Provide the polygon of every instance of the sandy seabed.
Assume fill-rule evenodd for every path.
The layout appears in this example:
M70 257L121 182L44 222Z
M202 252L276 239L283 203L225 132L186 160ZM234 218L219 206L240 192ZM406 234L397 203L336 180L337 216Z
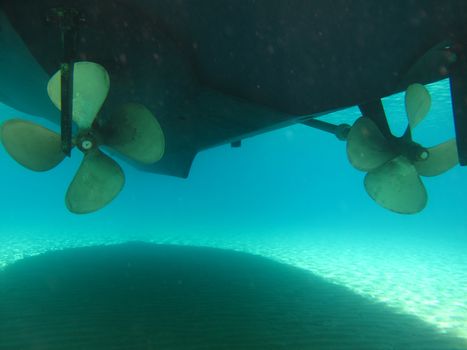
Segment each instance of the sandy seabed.
M227 249L255 254L310 271L314 274L333 284L344 286L356 294L368 299L382 303L398 313L415 316L421 320L436 327L440 332L457 336L467 339L467 258L462 247L444 245L427 245L415 240L407 240L402 244L397 239L371 240L361 235L345 234L346 240L342 235L328 234L315 235L306 232L286 235L254 234L222 235L197 233L178 235L121 235L117 237L103 234L95 235L79 233L69 235L37 233L33 235L28 233L0 235L0 267L5 266L26 256L36 255L46 251L77 247L116 244L128 241L142 240L147 242L188 246L201 246Z

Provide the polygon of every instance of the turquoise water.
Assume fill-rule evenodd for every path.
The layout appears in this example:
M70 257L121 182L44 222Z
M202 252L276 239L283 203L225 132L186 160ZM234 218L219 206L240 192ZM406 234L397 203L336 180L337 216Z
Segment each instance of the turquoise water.
M422 179L430 196L427 208L417 215L399 215L385 210L374 203L363 188L363 173L353 169L346 159L345 144L333 136L302 125L296 125L244 140L240 149L223 146L197 154L188 180L141 172L120 161L126 175L126 186L115 201L97 213L80 216L68 213L64 204L64 196L69 183L81 160L81 154L75 150L72 157L48 173L33 173L16 164L1 148L0 164L3 181L0 208L0 268L26 256L63 248L116 243L137 240L151 242L225 248L262 255L312 272L371 300L377 300L402 313L413 315L445 332L467 338L467 202L467 171L458 166L440 177ZM427 118L417 129L413 139L428 147L454 137L448 81L442 81L428 87L432 97L432 108ZM394 95L383 100L392 129L400 135L406 126L402 95ZM326 121L352 123L359 115L356 107L324 117ZM21 115L5 106L0 106L1 121Z

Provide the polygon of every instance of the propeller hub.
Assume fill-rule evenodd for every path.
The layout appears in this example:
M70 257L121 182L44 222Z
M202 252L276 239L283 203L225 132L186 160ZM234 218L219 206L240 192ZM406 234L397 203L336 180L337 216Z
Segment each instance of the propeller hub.
M406 145L407 148L401 153L405 155L405 156L413 162L420 161L424 161L428 159L429 157L429 153L427 149L420 145L414 142L411 144Z
M93 148L93 142L90 140L86 139L82 141L81 146L80 148L85 150L89 150Z
M422 150L419 154L418 156L420 160L427 160L429 157L429 152L426 150Z
M409 137L404 136L399 138L394 138L391 143L391 147L397 154L402 155L409 159L412 163L418 161L426 161L429 157L429 151L425 148L419 144L415 142Z
M97 137L94 131L90 129L80 133L77 137L75 144L83 153L87 153L92 150L96 149L98 145L97 138Z

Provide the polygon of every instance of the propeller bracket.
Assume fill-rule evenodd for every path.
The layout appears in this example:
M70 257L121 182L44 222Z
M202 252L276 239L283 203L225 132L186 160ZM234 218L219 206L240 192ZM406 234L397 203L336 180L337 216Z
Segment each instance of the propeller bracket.
M72 120L73 108L72 104L73 88L73 62L76 56L76 52L78 33L78 27L81 22L84 22L84 18L79 10L72 8L51 8L47 14L46 18L47 22L57 24L61 33L61 38L63 50L63 54L61 66L61 143L62 151L69 157L71 153L72 143Z
M467 82L467 43L464 42L463 45L458 44L453 49L458 59L456 61L450 68L450 83L453 109L454 121L459 161L460 165L467 166Z

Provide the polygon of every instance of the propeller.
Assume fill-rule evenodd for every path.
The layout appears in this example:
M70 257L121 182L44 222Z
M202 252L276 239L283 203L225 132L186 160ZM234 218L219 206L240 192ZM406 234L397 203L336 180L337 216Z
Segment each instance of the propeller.
M419 83L408 86L405 96L405 107L408 120L408 125L403 137L384 136L375 123L368 117L360 117L351 128L347 137L347 153L349 161L356 169L367 172L364 181L365 188L370 197L383 207L399 213L410 214L420 212L427 204L427 193L420 176L438 176L458 164L456 141L452 139L431 148L426 148L412 140L412 133L415 127L421 123L429 111L431 104L431 98L425 87Z
M124 173L117 162L100 150L100 146L108 146L127 157L147 165L156 162L163 157L165 146L165 138L159 123L154 116L145 106L134 103L126 103L110 117L102 127L95 121L108 93L110 85L108 72L99 64L83 61L74 64L73 81L73 120L77 126L77 132L73 137L73 143L84 155L82 162L67 190L65 201L68 209L74 213L89 213L100 209L112 201L123 188L125 181ZM58 165L66 157L61 148L61 139L58 133L26 120L14 119L4 122L0 130L0 139L8 153L20 164L34 171L47 171ZM57 108L61 109L61 74L59 70L49 81L47 88L49 97Z

